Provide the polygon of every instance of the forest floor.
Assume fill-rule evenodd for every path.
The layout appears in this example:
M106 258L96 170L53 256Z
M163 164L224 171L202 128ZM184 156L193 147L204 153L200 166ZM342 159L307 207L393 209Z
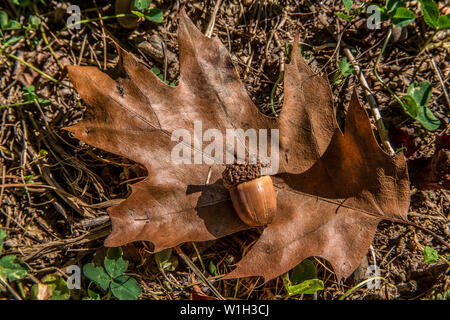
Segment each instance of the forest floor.
M430 156L433 152L437 138L449 133L449 103L444 91L449 79L449 34L446 30L435 32L425 24L418 1L407 1L407 7L415 13L416 20L404 28L396 29L378 64L378 74L396 94L403 96L413 82L428 81L433 87L428 107L442 123L437 130L430 131L408 116L375 76L373 69L389 29L389 22L376 29L367 29L367 16L361 11L350 22L338 17L334 12L346 12L341 0L308 1L236 0L218 1L152 1L153 5L163 11L163 23L144 22L135 29L126 29L114 18L98 21L98 17L115 16L112 1L48 1L33 1L21 8L12 1L2 1L0 8L21 25L20 29L3 32L0 60L0 113L1 121L0 144L0 228L7 232L1 255L14 254L31 269L23 280L11 282L6 290L0 290L0 298L30 298L32 286L51 273L67 279L66 267L75 264L81 266L91 262L101 264L105 255L104 240L111 230L106 208L127 197L131 190L130 185L146 176L146 170L131 161L79 142L61 129L80 120L86 107L67 77L64 65L94 65L101 69L111 69L119 61L113 40L135 55L151 68L155 67L166 73L168 82L177 83L179 73L177 33L177 14L182 5L196 26L205 33L216 8L212 35L219 37L229 50L238 73L254 103L267 115L273 106L277 112L282 112L283 94L282 69L287 60L285 53L298 31L303 56L312 68L329 79L338 118L342 120L354 86L363 100L361 84L356 73L347 74L338 66L345 56L342 49L350 48L378 102L385 125L391 133L396 128L407 128L417 149L411 158ZM443 256L447 249L429 234L410 226L389 222L381 222L366 260L351 277L339 281L327 262L319 258L310 257L325 288L314 295L298 295L289 299L337 299L366 279L367 265L376 265L383 280L378 288L358 287L345 299L437 299L449 292L448 264L442 259L430 265L424 262L423 247L431 247ZM288 295L281 276L263 284L262 279L216 280L217 276L229 272L261 232L255 229L204 243L185 243L179 248L224 298L231 299L286 299ZM192 270L175 250L167 253L165 268L160 268L144 242L124 246L124 258L131 263L126 273L137 280L142 290L141 299L190 299L193 285L197 284L204 293L213 296L211 290ZM450 238L450 201L448 192L443 190L422 191L411 185L411 203L408 218L445 239ZM69 15L66 11L70 4L80 6L83 23L80 28L64 29ZM84 277L81 288L72 298L87 297L89 281ZM38 27L30 27L30 15L41 19ZM362 6L362 1L353 1L354 10ZM95 291L104 295L100 288L89 286ZM370 114L368 103L362 100Z

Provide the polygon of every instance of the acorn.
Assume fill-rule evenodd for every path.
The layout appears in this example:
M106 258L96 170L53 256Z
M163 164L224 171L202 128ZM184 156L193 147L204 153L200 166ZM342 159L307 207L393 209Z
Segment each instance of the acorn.
M263 165L259 163L253 164L246 163L242 164L237 164L227 165L222 174L224 186L229 190L234 209L242 221L250 227L264 226L272 222L275 216L277 207L276 194L273 185L271 177L266 175L261 175L261 169Z

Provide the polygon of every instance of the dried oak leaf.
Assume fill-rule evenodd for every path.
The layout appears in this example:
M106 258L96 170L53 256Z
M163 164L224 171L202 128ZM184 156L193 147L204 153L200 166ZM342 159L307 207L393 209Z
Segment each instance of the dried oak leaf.
M208 164L174 164L170 159L171 150L178 143L171 140L171 133L180 127L193 133L194 121L201 120L204 132L208 129L215 129L225 134L227 128L279 129L279 172L273 179L277 194L278 210L273 223L267 226L254 246L227 277L261 276L269 280L287 271L308 256L321 256L331 263L338 277L346 277L356 268L372 242L377 223L383 219L406 219L409 202L409 186L404 155L390 157L381 150L373 136L368 118L355 95L351 102L346 121L345 135L341 133L336 124L328 81L309 70L301 55L296 37L284 81L284 104L279 118L270 118L261 114L251 100L236 73L229 54L218 38L206 38L194 25L182 9L179 17L179 31L180 79L177 87L167 86L130 54L119 48L120 61L114 70L105 73L93 67L69 66L68 71L70 79L89 108L83 120L67 129L84 142L141 163L148 169L148 178L133 185L133 191L129 198L108 210L112 223L112 232L105 242L106 246L119 246L132 241L147 240L153 243L155 252L189 241L202 241L214 239L248 228L237 216L221 180L224 165ZM193 153L199 155L198 147Z

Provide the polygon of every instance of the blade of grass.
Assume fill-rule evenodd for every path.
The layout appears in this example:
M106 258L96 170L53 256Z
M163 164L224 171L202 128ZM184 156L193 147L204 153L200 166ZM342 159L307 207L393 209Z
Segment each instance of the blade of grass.
M197 247L196 246L194 242L192 242L192 244L199 260L203 270L203 272L206 272L206 269L200 254Z
M377 280L385 280L385 278L383 277L374 277L367 279L361 282L349 290L342 296L337 300L343 300L353 292L357 289L370 281Z
M16 56L13 54L4 52L4 55L13 59L14 59L28 67L49 80L57 84L60 84L60 82L44 72L20 58Z

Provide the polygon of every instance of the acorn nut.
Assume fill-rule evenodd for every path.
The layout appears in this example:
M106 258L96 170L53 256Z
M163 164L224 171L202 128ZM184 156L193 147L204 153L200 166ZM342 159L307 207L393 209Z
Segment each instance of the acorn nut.
M262 166L260 163L254 164L239 164L227 165L222 175L224 186L229 190L234 209L242 221L249 226L253 227L260 226L264 226L272 222L275 216L277 207L275 190L270 176L261 176L261 170Z

